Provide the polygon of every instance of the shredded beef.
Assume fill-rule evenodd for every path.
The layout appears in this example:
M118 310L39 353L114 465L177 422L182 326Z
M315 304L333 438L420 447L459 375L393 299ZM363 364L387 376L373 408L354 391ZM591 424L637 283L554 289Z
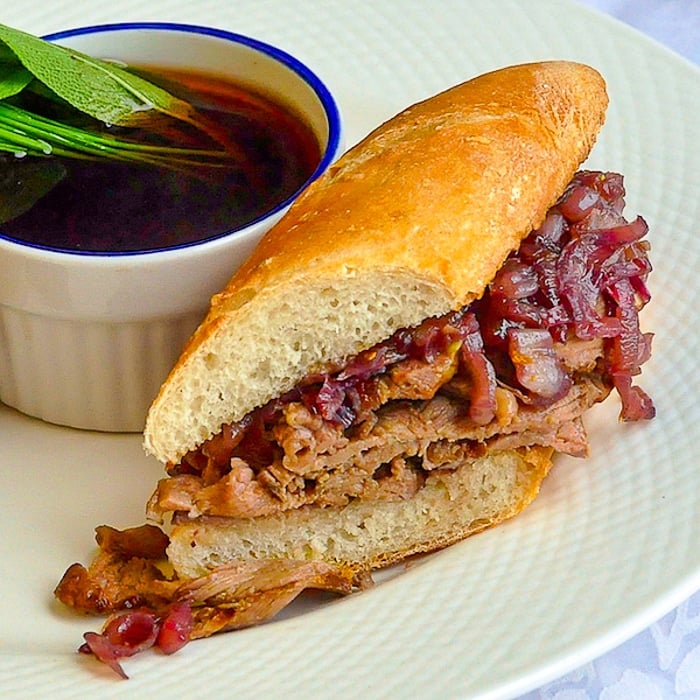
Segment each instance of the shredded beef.
M398 330L391 338L361 353L326 374L309 376L288 394L252 412L237 424L223 426L221 433L168 468L170 477L161 481L148 509L153 518L171 512L238 517L265 515L312 503L323 506L343 505L354 499L405 499L416 494L431 469L454 469L470 457L494 450L541 444L578 457L587 454L587 438L580 416L615 388L621 399L623 421L654 417L653 402L633 381L651 350L651 335L641 333L637 313L650 300L645 281L650 269L645 223L640 217L629 223L623 218L624 188L617 173L579 172L543 222L505 262L479 301L439 318L429 319L416 328Z
M256 625L273 617L306 589L323 590L342 595L349 594L356 586L365 587L372 582L366 577L359 577L350 569L325 562L278 559L235 561L225 564L198 578L168 577L160 570L165 561L165 548L169 541L167 535L150 524L124 531L103 527L97 528L98 553L87 568L77 563L68 568L54 592L58 600L80 612L99 615L111 614L100 632L86 632L79 652L89 654L107 664L122 678L128 678L121 665L123 659L155 646L167 654L174 653L192 639L206 637L221 631Z
M269 514L311 503L322 505L346 505L352 497L373 500L411 498L423 484L425 472L435 468L455 468L467 458L484 454L487 449L511 449L534 444L554 447L558 451L582 457L587 451L587 439L579 418L589 407L607 396L610 388L590 379L583 379L564 397L549 407L531 407L523 405L503 424L496 419L486 426L474 424L464 412L463 402L440 393L431 400L418 402L403 401L390 403L378 411L370 429L350 440L338 429L335 440L328 439L328 425L323 425L317 442L308 427L316 422L308 410L298 404L284 415L308 413L308 421L284 426L288 442L296 446L303 440L305 448L299 453L291 452L256 474L239 461L217 484L206 486L200 476L182 475L162 480L151 504L153 513L160 509L232 517L252 517ZM406 467L406 460L413 459L418 466ZM303 433L300 440L293 436L295 430Z

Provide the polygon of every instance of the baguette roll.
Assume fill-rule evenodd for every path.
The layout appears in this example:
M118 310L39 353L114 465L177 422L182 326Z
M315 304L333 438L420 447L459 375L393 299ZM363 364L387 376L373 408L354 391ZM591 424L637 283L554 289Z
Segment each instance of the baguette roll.
M603 79L593 68L577 63L554 61L514 66L483 75L412 106L370 133L306 190L211 303L210 311L187 345L149 411L144 435L146 450L170 466L254 410L289 392L304 378L338 367L397 332L462 309L482 296L510 253L542 222L592 148L604 118L608 100ZM471 455L467 449L447 467L429 471L413 496L392 498L349 497L346 502L305 502L253 517L230 510L209 513L193 500L189 507L168 506L164 491L155 494L150 513L176 512L168 555L179 575L192 578L234 559L323 559L361 572L444 546L516 515L536 496L560 438L552 432L547 441L510 445L506 441ZM579 416L591 403L604 399L610 388L589 380L586 397L566 426L578 426ZM389 455L387 465L424 456L427 448L419 439L410 453ZM253 473L246 469L226 483L231 500Z
M149 410L144 434L146 450L163 462L176 462L187 452L218 432L223 424L239 421L251 410L290 390L300 379L376 344L399 328L415 326L428 317L441 315L479 298L507 256L533 228L537 227L590 151L604 119L608 101L604 80L594 69L581 64L555 61L508 67L466 82L409 108L373 131L304 191L288 213L265 237L222 292L212 299L210 311L189 342Z

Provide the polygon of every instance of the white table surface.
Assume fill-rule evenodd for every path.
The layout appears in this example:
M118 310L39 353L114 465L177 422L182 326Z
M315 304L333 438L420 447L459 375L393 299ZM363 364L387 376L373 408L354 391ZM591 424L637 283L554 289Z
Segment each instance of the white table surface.
M610 652L561 678L522 696L519 700L664 700L668 698L700 700L700 590L674 610L633 638ZM608 14L650 36L696 64L700 64L700 0L577 0L582 4L590 6Z

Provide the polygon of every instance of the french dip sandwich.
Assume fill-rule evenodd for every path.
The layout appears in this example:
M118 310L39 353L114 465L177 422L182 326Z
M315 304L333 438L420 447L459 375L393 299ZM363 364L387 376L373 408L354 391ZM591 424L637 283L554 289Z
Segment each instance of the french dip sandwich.
M373 131L302 194L218 295L151 406L145 429L145 448L167 467L147 508L150 520L172 520L166 554L176 573L168 600L191 600L191 583L229 567L318 563L359 580L370 570L449 545L517 514L534 499L558 452L585 457L589 445L581 417L616 388L624 421L653 417L653 403L633 381L650 352L651 335L640 331L638 312L650 298L644 282L650 270L645 221L623 217L624 189L620 174L579 170L603 125L608 99L603 77L583 64L552 61L510 67L477 77L409 108Z

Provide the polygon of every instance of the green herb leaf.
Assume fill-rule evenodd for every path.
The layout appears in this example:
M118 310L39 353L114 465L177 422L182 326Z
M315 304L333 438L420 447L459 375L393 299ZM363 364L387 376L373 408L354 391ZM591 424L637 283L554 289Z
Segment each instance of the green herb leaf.
M32 74L19 62L14 54L8 49L4 45L0 44L0 100L13 96L21 92L33 79Z
M199 117L196 109L189 103L175 97L165 90L110 62L94 58L69 48L60 46L19 30L0 24L0 40L10 49L25 68L55 93L67 101L75 108L107 124L134 127L144 127L144 113L154 110L195 126L219 141L221 134L210 134L210 126Z
M129 162L184 171L196 177L206 177L204 168L237 168L254 181L251 161L245 150L232 141L226 130L200 111L184 97L176 97L163 86L109 61L98 59L0 24L0 152L36 158L38 170L45 169L44 177L25 165L22 169L29 179L18 188L26 193L9 196L10 181L4 180L0 194L3 217L15 218L22 206L41 197L58 181L60 171L49 156ZM159 135L159 145L95 129L95 120L108 125L135 128ZM14 161L5 157L3 167Z
M0 63L17 63L17 58L9 48L4 45L0 43Z
M0 225L18 217L30 209L40 199L58 184L66 176L66 168L57 161L49 159L35 160L7 159L0 172Z
M68 125L28 111L11 104L0 102L0 150L22 156L38 156L43 157L52 155L88 159L106 159L125 161L183 170L201 167L231 167L230 155L224 151L145 144L94 132L80 127Z
M19 64L15 65L0 63L0 101L18 94L33 80L32 74Z

